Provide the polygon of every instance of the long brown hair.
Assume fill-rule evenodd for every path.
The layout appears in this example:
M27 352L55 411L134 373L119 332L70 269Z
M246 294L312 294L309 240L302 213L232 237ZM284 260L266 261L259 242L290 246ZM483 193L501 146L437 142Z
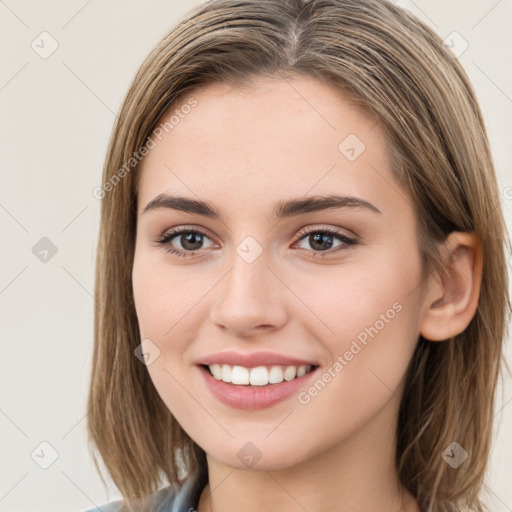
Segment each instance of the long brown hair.
M134 304L131 279L136 229L138 167L163 112L199 87L216 82L249 85L254 77L312 76L341 90L361 108L373 114L386 134L396 176L408 190L416 208L418 223L418 242L425 272L443 271L438 246L451 231L477 232L482 244L484 261L478 308L467 329L451 339L436 344L420 337L409 367L398 420L396 463L401 482L417 499L422 511L450 511L462 506L477 511L485 510L479 495L484 481L492 436L495 390L501 369L502 351L510 308L506 251L510 246L499 200L499 194L485 126L472 88L460 64L433 31L408 12L384 0L214 0L192 9L150 53L134 77L113 129L105 161L102 187L96 195L102 198L95 287L95 342L89 398L88 432L95 463L101 476L96 450L128 504L157 490L163 483L180 484L206 467L205 453L181 428L156 392L146 368L133 353L141 342ZM469 453L470 462L453 469L440 456L454 440Z

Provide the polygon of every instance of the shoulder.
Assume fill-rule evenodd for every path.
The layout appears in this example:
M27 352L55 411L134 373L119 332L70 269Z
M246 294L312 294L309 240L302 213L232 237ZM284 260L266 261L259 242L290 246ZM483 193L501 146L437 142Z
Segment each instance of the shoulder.
M189 478L179 490L169 486L158 491L151 495L141 499L137 502L135 511L127 506L123 499L112 501L89 509L83 512L127 512L131 511L135 512L190 512L197 509L200 494L207 481L199 479Z
M174 491L169 487L158 491L155 493L136 502L136 512L174 512L174 506L177 500L183 493ZM127 512L130 510L123 499L119 499L94 507L84 512ZM181 507L175 510L177 512L183 512Z
M91 509L89 509L83 512L120 512L122 507L123 500L116 500L118 501L113 501L105 504L99 505Z

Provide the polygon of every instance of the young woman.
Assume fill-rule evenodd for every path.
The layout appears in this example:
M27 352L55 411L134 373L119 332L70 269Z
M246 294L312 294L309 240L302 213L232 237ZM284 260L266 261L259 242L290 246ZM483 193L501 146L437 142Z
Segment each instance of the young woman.
M484 509L479 497L490 449L495 394L509 309L505 251L508 244L487 137L475 96L463 69L438 36L408 12L382 0L214 0L196 8L163 39L144 61L131 85L113 131L105 163L97 264L95 342L88 418L89 440L125 499L101 506L101 510L195 511L351 511L428 512Z

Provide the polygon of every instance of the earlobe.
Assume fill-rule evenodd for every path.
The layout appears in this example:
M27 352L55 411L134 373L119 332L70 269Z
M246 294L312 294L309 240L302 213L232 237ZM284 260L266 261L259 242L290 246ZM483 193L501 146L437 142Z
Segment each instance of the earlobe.
M423 306L424 310L421 318L420 333L424 338L433 341L443 341L463 332L469 324L477 309L481 283L483 261L481 243L477 233L453 232L447 238L442 251L446 271L445 275L441 277L434 275L430 276L427 285L428 289Z

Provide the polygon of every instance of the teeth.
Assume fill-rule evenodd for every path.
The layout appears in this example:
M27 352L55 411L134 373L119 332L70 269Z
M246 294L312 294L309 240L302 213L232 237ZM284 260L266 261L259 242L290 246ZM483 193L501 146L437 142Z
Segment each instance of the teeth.
M287 366L283 373L284 378L286 381L290 381L296 377L297 372L297 368L294 366Z
M249 371L247 368L240 366L233 366L231 377L231 383L238 385L249 385Z
M218 364L213 364L209 367L212 374L217 380L221 380L222 374L222 367Z
M268 379L269 383L273 384L282 382L283 380L283 369L279 366L272 366L270 370Z
M259 367L253 368L250 371L250 385L262 386L267 385L269 381L269 373L267 369L263 366Z
M241 366L233 366L225 364L211 364L209 367L211 373L215 379L220 380L237 385L243 385L264 386L268 384L275 384L283 382L283 380L290 381L297 377L301 377L312 369L312 365L290 366L283 367L281 366L273 366L269 367L261 366L252 368L248 368Z
M232 378L232 367L228 365L222 365L221 374L221 380L228 383L231 382Z

